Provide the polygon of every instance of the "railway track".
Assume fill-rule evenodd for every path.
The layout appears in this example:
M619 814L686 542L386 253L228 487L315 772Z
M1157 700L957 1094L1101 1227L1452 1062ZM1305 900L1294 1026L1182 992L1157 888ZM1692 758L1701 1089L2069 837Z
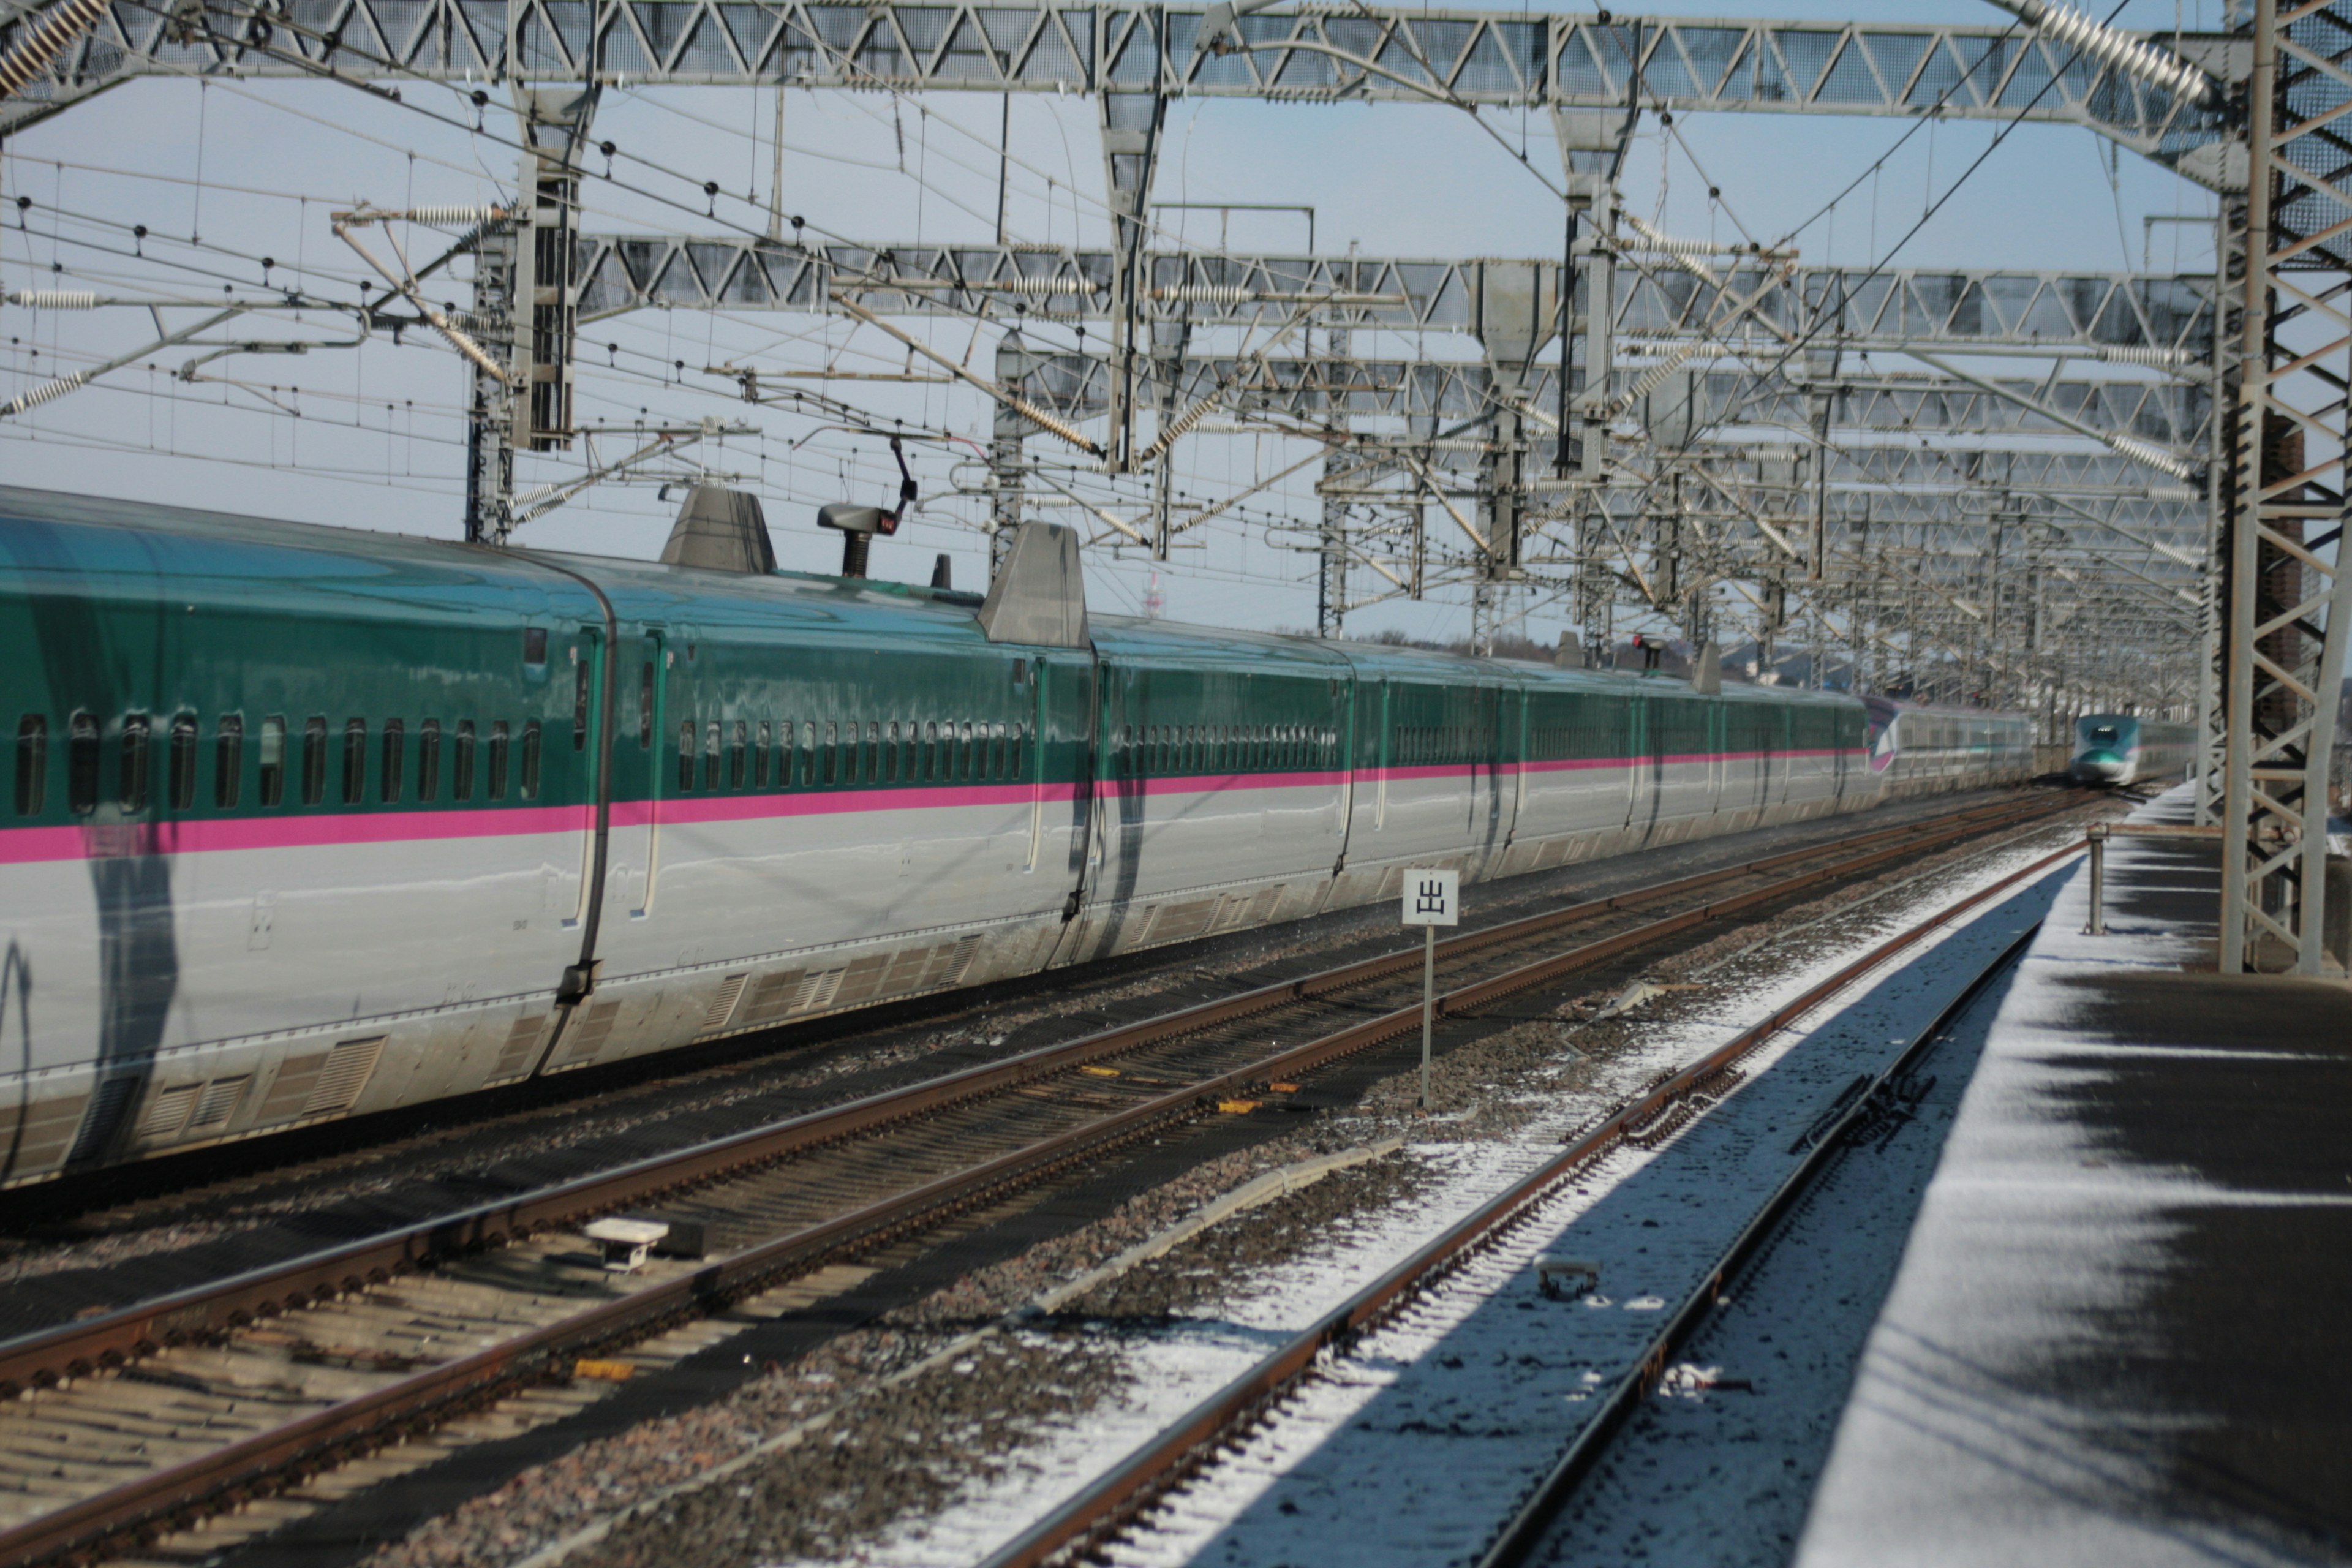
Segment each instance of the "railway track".
M987 1559L983 1568L1038 1568L1086 1559L1106 1548L1164 1497L1237 1440L1325 1360L1378 1328L1538 1215L1548 1202L1619 1147L1654 1141L1704 1110L1709 1089L1789 1025L1938 930L2082 851L2079 843L2037 859L1940 910L1847 963L1738 1036L1570 1140L1559 1154L1328 1312ZM1739 1269L1765 1246L1808 1189L1835 1160L1846 1133L1879 1111L1884 1095L2025 949L2039 923L2009 944L1831 1117L1812 1129L1782 1178L1617 1378L1598 1390L1571 1439L1492 1533L1477 1558L1478 1568L1513 1568L1532 1559L1550 1522L1642 1400L1656 1388L1679 1350L1706 1319Z
M1418 1028L1420 952L1416 947L1193 1007L25 1337L0 1345L0 1389L20 1395L0 1409L0 1564L27 1564L121 1547L576 1363L578 1358L655 1334L822 1265L918 1232L1222 1106L1280 1102L1297 1077ZM1874 831L1462 933L1440 947L1441 1011L1465 1014L1718 921L1969 839L2042 823L2068 806L2009 802ZM650 1207L673 1226L702 1226L708 1259L656 1258L640 1274L606 1273L572 1229L595 1215Z

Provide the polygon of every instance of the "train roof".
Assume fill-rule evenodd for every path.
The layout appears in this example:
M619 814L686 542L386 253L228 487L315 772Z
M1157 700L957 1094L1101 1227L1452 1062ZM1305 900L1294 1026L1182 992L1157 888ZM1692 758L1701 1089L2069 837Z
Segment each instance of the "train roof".
M148 600L161 577L203 585L212 598L290 611L512 623L557 613L593 613L586 591L564 574L592 578L625 618L752 638L916 641L945 648L989 647L973 616L981 596L891 582L793 572L745 575L628 559L520 548L500 551L413 535L264 518L0 485L0 582L68 574L91 594ZM1306 670L1448 685L1502 680L1538 689L1688 696L1685 681L1654 672L1572 669L1402 646L1194 626L1089 613L1089 627L1104 652L1197 668L1265 669L1272 659ZM1840 693L1726 682L1721 694L1730 701L1844 706L1855 700Z

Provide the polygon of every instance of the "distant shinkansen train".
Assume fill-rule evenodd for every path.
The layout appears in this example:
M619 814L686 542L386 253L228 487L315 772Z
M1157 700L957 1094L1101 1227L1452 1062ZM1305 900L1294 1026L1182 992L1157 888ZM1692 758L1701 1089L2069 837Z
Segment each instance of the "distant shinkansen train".
M2195 732L2193 725L2144 719L2130 715L2092 714L2077 720L2075 745L2068 765L2069 774L2081 783L2117 786L2145 782L2176 782L2185 774L2194 758Z
M1865 704L1836 694L1738 686L1705 695L1676 680L1085 616L1070 535L1032 524L991 598L856 579L561 556L0 488L0 719L15 730L13 813L0 819L0 1184L443 1098L877 1003L1394 897L1406 867L1452 866L1471 880L1871 805L1899 793L2021 780L2032 771L2025 720Z

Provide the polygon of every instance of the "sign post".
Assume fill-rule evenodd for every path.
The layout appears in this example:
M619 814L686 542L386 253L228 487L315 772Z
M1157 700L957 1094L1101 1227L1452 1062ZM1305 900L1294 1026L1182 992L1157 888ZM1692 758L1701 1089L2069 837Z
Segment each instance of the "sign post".
M1453 927L1459 924L1459 872L1452 869L1408 869L1404 872L1402 909L1402 924L1424 928L1424 990L1423 1012L1423 1030L1421 1108L1425 1113L1431 1107L1431 1068L1433 1018L1434 932L1438 926Z

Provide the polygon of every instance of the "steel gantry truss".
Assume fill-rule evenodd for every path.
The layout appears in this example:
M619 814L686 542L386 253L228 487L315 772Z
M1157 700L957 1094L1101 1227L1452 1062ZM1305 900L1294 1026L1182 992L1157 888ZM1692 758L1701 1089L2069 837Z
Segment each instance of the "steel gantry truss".
M992 400L984 489L994 539L1037 508L1072 508L1108 545L1157 552L1319 458L1317 517L1286 523L1319 559L1318 625L1337 634L1351 606L1386 596L1468 590L1484 638L1507 592L1565 604L1596 651L1621 616L1704 640L1745 627L1763 666L1794 646L1848 661L1854 680L2030 706L2057 724L2075 706L2179 711L2194 686L2213 751L2200 801L2229 824L2223 967L2321 963L2326 769L2343 651L2334 628L2351 324L2342 248L2349 1L2260 0L2249 26L2144 38L2001 0L2029 20L1977 26L1697 21L1326 4L1154 6L614 0L62 0L0 14L0 135L143 75L501 84L530 131L554 102L530 83L572 83L566 146L580 146L599 83L1087 94L1097 101L1109 230L1107 247L814 243L726 236L574 235L574 159L534 133L516 210L480 233L474 309L454 325L478 343L475 508L494 539L512 514L510 452L566 441L565 371L518 347L634 310L800 310L851 317ZM1969 269L1823 268L1790 253L1674 239L1619 209L1613 181L1638 115L1665 110L1919 116L2081 125L2221 194L2220 279ZM1569 221L1564 258L1477 259L1211 254L1165 247L1150 226L1152 180L1171 100L1231 97L1549 110L1561 152ZM1310 443L1301 462L1224 497L1183 494L1171 455L1187 435L1274 431ZM835 368L714 365L755 403L804 400ZM942 356L910 328L950 316L996 328L994 357Z
M2352 577L2339 555L2347 494L2347 399L2352 386L2352 165L2341 123L2352 102L2352 5L2257 2L2252 26L2252 66L2247 106L2251 169L2245 212L2241 334L2226 509L2228 586L2222 700L2225 731L2223 910L2219 963L2226 973L2251 967L2320 973L2326 955L2328 779L2352 605Z
M1242 16L1214 39L1202 36L1205 6L740 3L709 0L215 0L200 7L119 3L29 79L0 132L141 74L214 72L244 78L336 73L346 77L716 85L1228 97L1613 110L1632 101L1672 110L1906 116L1932 107L1950 117L2083 124L2209 184L2227 183L2227 129L2212 106L2165 90L2058 40L2019 26L1686 21L1347 5ZM2212 69L2231 39L2181 38L2183 54ZM27 26L22 17L0 35L4 51Z

